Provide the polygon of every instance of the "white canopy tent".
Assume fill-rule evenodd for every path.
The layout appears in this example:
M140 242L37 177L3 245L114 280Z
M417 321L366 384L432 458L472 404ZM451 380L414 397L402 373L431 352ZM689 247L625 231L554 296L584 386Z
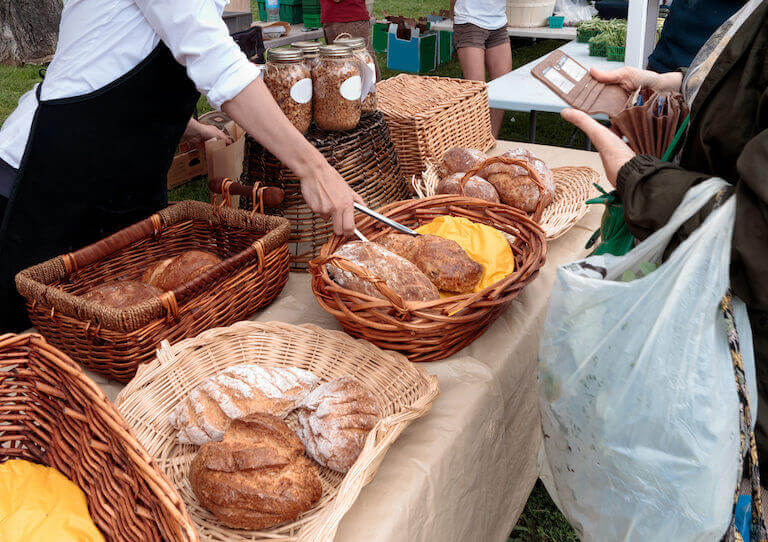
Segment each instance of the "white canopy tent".
M654 48L659 4L658 0L629 0L628 6L627 37L625 60L625 65L640 68L645 68L650 54Z

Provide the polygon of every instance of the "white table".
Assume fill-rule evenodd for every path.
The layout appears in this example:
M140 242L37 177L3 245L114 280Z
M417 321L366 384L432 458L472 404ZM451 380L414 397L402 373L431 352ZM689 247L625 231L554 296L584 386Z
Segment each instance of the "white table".
M491 108L531 113L529 131L530 141L535 143L536 117L536 111L558 112L570 106L540 81L531 75L531 69L542 61L538 58L488 83L489 104ZM574 40L558 48L588 69L592 67L603 69L616 69L626 65L622 62L609 61L604 57L597 57L589 56L588 44L578 42ZM607 120L607 116L599 114L594 117L601 120Z
M316 40L322 38L324 35L322 29L307 30L303 24L296 24L291 25L289 33L284 36L270 39L266 39L266 34L264 34L264 45L266 49L284 46L298 41L309 40Z
M538 39L561 39L572 40L576 38L576 27L565 27L557 29L546 27L515 27L509 26L506 31L510 37L518 37ZM453 21L448 20L432 23L430 29L437 31L453 31Z

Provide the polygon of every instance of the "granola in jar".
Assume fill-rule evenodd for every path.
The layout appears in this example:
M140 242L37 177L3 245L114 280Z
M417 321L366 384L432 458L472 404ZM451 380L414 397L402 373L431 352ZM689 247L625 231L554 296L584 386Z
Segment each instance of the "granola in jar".
M361 92L362 84L360 70L351 50L347 47L339 45L320 46L320 57L313 73L313 85L314 93L313 97L314 119L320 129L331 131L344 131L354 129L359 122L361 113Z
M361 37L338 37L334 40L334 44L347 46L351 48L355 56L360 63L360 67L363 72L362 76L361 107L362 114L366 115L377 111L376 84L376 70L373 58L366 47L365 39Z
M311 73L318 61L320 43L316 41L300 41L292 43L292 47L301 50L304 56L304 61Z
M313 87L310 69L305 64L302 52L294 48L284 48L269 50L264 76L264 81L276 101L286 116L301 133L306 133L312 121L312 104Z

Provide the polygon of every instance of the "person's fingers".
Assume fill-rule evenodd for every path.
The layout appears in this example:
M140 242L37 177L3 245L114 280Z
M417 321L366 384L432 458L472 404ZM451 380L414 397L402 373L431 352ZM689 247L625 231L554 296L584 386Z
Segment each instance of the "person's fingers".
M351 206L347 206L343 211L342 220L342 227L344 235L349 236L354 233L355 225L354 211Z
M356 192L354 191L352 192L353 196L352 196L354 201L362 205L366 205L366 203L364 199Z
M594 79L600 82L605 83L619 83L624 75L621 69L611 70L602 70L592 67L594 68L590 68L590 73Z
M600 152L613 144L617 140L622 143L618 136L607 128L582 111L570 108L562 111L561 116L566 120L581 129L590 140L598 152Z
M343 218L344 209L338 208L332 213L333 230L335 235L340 236L344 235L344 231Z

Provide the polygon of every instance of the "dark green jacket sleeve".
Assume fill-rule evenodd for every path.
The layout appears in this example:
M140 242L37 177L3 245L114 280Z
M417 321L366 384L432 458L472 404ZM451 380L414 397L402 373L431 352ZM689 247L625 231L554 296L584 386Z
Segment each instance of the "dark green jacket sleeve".
M768 309L768 130L763 130L746 144L739 156L736 165L739 178L736 183L737 211L734 231L731 275L733 287L739 297L755 308ZM635 157L622 167L618 174L617 187L624 203L625 219L631 233L643 240L666 223L691 186L711 177L711 175L686 170L651 156L641 155ZM701 224L712 209L710 204L682 227L680 233L683 238Z

